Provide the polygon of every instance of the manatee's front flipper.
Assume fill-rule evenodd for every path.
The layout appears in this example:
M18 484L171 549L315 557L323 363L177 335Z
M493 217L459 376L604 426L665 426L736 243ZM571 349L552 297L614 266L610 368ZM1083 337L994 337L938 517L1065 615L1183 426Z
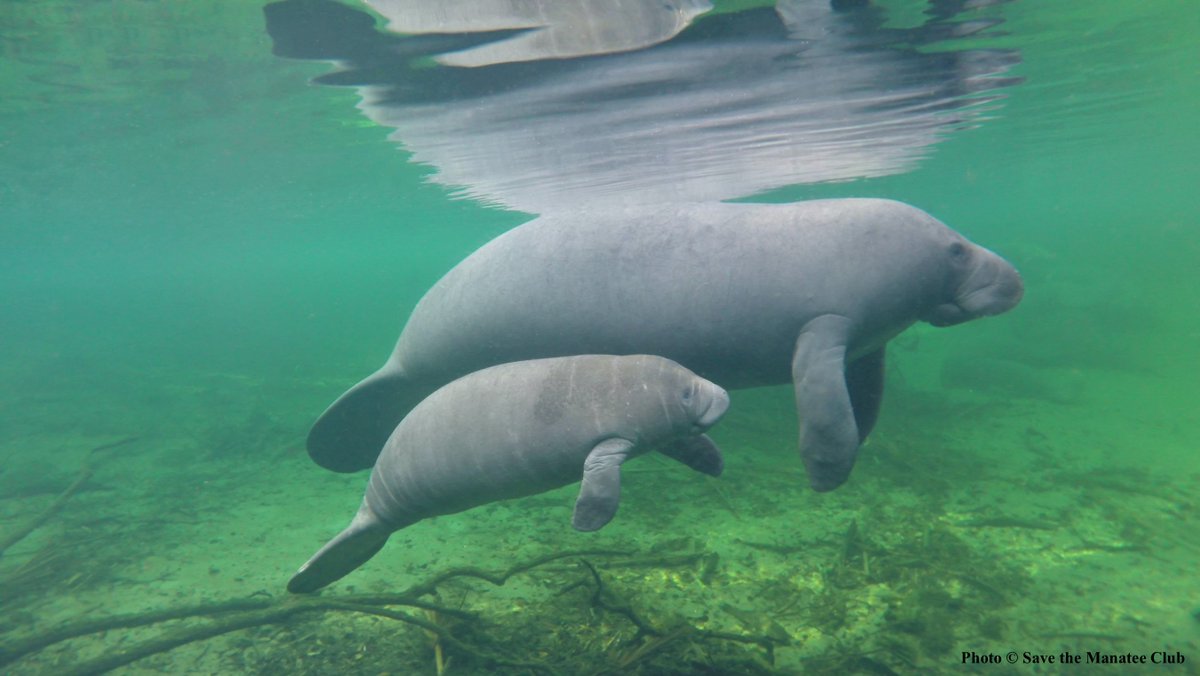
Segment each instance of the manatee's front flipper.
M573 517L573 527L581 531L594 531L606 525L615 515L619 504L620 482L620 466L628 457L634 446L633 442L620 438L610 438L596 445L585 459L580 493L575 505Z
M659 447L658 450L663 454L678 461L695 470L714 477L718 477L722 474L724 464L722 454L714 442L705 434L695 436L681 437Z
M324 546L305 563L288 582L287 589L293 593L311 593L345 576L366 562L382 548L393 530L378 520L364 502L349 526Z
M881 347L875 351L866 355L851 363L846 370L846 380L857 427L860 444L865 441L877 422L883 397L885 361L885 347Z
M399 366L390 361L385 366L358 383L333 402L314 424L307 437L307 448L310 456L318 465L336 472L353 472L372 467L389 436L405 415L436 388L437 384L418 382L406 377Z
M860 440L846 380L846 343L851 320L837 315L823 315L804 325L798 338L792 364L792 371L800 428L799 441L801 454L806 466L812 488L819 491L832 490L846 481L855 461Z

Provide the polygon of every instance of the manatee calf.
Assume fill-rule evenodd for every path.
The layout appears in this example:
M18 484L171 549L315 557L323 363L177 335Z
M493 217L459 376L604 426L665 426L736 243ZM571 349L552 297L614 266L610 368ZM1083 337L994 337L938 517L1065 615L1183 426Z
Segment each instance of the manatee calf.
M351 524L303 565L287 585L290 592L311 592L345 576L380 550L391 533L431 516L451 514L494 501L531 495L582 480L572 525L583 532L599 529L612 519L618 507L621 463L654 449L712 477L720 474L724 464L718 448L703 432L721 418L730 404L726 391L670 360L654 356L587 355L509 363L485 369L455 380L434 392L402 420L386 442L371 475L363 501Z
M1024 287L1016 270L999 256L970 242L923 211L898 202L875 199L833 199L784 204L709 203L549 213L500 235L458 264L425 294L413 311L388 362L333 403L309 431L308 451L318 464L340 472L369 468L398 421L431 391L458 376L493 364L536 358L585 353L662 355L729 389L793 382L801 426L799 445L814 489L831 490L847 480L859 447L876 421L882 395L885 343L918 320L944 326L1006 311L1019 303Z

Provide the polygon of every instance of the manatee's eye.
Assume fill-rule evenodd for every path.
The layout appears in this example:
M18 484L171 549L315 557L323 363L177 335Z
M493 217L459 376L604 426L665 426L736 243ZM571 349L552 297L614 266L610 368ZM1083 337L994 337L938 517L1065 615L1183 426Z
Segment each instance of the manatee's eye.
M968 253L967 248L962 242L953 242L948 249L950 256L957 260L960 260L966 257Z
M694 388L690 386L683 388L681 396L683 403L690 403L693 395Z

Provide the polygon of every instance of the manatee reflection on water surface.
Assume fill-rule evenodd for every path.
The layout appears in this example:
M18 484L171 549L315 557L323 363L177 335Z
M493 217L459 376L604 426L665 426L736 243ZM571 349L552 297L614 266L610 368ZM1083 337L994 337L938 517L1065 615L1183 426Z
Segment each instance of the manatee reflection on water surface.
M875 177L910 171L946 134L975 124L1002 98L997 90L1018 81L1004 74L1021 59L1015 50L969 49L973 36L995 33L999 18L956 20L968 5L975 10L992 2L931 2L920 26L891 29L885 9L867 3L781 0L777 5L731 13L713 12L704 0L627 0L611 3L493 0L446 4L396 0L373 0L368 4L387 20L381 29L370 15L327 0L284 0L266 7L267 26L279 56L337 62L337 70L316 79L319 83L358 87L363 114L392 129L391 139L436 171L430 179L466 198L538 214L585 204L639 204L734 199L790 185Z

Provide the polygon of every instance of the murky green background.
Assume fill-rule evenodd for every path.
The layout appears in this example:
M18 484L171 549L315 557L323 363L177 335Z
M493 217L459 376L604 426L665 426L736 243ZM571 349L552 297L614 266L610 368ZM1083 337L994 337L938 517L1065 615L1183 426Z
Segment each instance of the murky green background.
M114 515L134 493L149 511L220 482L248 501L198 513L228 524L247 518L311 524L312 533L289 545L283 525L270 542L208 539L188 556L132 539L156 531L133 517L100 544L124 552L91 558L128 575L152 555L175 561L251 554L259 576L230 592L279 591L291 570L350 517L363 478L331 477L310 464L301 447L308 425L334 396L383 361L415 300L458 259L528 217L451 199L356 109L354 91L307 85L326 66L273 58L258 2L6 2L0 11L0 531L41 510L69 482L88 447L138 435L126 456L99 468L97 490L82 493L44 537L78 541L79 510ZM1200 295L1200 132L1200 6L1187 0L1016 2L1001 9L1004 33L972 44L1020 49L1022 78L980 127L954 134L910 174L850 183L785 188L759 198L773 200L877 195L912 202L1016 263L1027 280L1026 299L1012 314L944 331L920 328L898 341L879 437L901 451L917 440L905 430L966 429L990 420L1046 438L1051 457L1024 463L984 489L1008 504L1027 502L1025 481L1044 487L1063 464L1142 487L1132 506L1162 490L1173 506L1156 510L1157 536L1138 544L1156 556L1119 555L1095 584L1120 587L1135 578L1184 575L1158 563L1194 561L1200 474ZM797 466L788 391L770 390L736 399L725 440L731 478L751 485L755 476L738 476L738 447ZM1122 650L1147 652L1168 641L1197 641L1198 626L1186 607L1200 608L1193 577L1187 592L1129 599L1163 610L1129 633ZM96 611L72 606L70 598L99 592L67 583L77 562L38 583L42 607L7 590L9 609L34 609L1 627L15 633ZM895 486L940 471L925 448L920 463L860 468L840 499L848 510L862 497L852 484ZM954 448L982 471L1027 451L1005 443ZM316 517L286 499L298 491L342 494ZM163 584L200 597L213 576L201 571ZM1124 632L1080 611L1077 625L1099 634ZM164 542L187 541L188 523L168 522ZM1037 649L1036 639L1011 629L1007 641L1019 650ZM920 665L953 669L958 658L933 652ZM763 516L805 529L805 513ZM162 586L137 586L104 588L133 597ZM275 473L299 487L261 491ZM896 21L916 15L913 3L895 1ZM13 549L4 564L29 554ZM745 525L713 523L711 531Z

